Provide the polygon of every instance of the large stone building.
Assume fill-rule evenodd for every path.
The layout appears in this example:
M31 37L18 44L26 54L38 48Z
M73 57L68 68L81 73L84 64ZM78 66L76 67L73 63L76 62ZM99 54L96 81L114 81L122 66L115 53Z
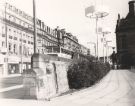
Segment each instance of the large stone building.
M31 57L34 51L33 49L34 47L34 38L33 34L34 32L33 21L33 17L30 16L23 11L10 4L6 3L4 3L2 8L0 8L0 75L7 75L12 74L21 73L23 69L26 69L31 67ZM79 45L78 40L76 37L62 29L57 28L55 29L50 28L49 26L45 25L45 23L39 19L37 19L37 49L38 53L44 54L56 51L57 52L61 52L57 49L62 48L62 51L71 55L75 51L83 53L83 50L79 50L81 49L80 43Z
M135 65L135 0L133 0L129 2L129 12L126 17L127 18L124 18L120 19L120 15L118 15L117 25L116 28L116 36L117 46L117 50L118 64L120 64L122 68L130 68L130 67Z

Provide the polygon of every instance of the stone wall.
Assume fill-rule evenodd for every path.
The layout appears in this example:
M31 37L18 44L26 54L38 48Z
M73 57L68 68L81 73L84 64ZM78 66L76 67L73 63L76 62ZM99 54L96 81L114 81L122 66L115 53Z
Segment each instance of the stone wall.
M68 67L71 61L71 60L63 58L62 58L51 56L39 54L34 54L32 57L32 68L35 73L36 71L36 87L35 87L36 95L37 99L48 99L65 92L69 90L69 88L67 76ZM33 92L34 93L35 95L35 92Z

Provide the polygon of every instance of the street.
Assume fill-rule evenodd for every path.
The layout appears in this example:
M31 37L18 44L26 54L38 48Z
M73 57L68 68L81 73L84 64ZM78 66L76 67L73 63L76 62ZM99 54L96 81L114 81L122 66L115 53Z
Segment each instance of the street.
M0 103L1 104L2 104L5 106L31 106L29 105L36 106L40 106L44 105L49 106L135 106L135 71L123 70L111 70L108 74L108 75L104 77L104 79L95 85L86 89L70 94L54 98L49 101L41 100L38 101L33 99L27 99L22 97L24 94L24 92L22 88L17 89L9 92L7 93L1 92L0 94L4 94L5 96L4 97L6 98L1 98ZM6 95L10 95L10 97L6 96ZM10 94L11 92L11 96ZM8 99L9 98L11 99ZM15 98L17 99L14 99Z

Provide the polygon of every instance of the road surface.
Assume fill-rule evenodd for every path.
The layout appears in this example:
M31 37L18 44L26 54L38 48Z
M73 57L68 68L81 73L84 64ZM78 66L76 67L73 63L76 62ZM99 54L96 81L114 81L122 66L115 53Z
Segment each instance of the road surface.
M125 70L111 70L105 78L97 84L93 86L83 90L76 92L72 94L65 95L60 97L57 97L50 100L52 101L44 101L46 100L41 101L33 100L19 99L15 99L9 98L11 99L4 98L0 99L0 104L2 104L5 106L43 106L43 105L46 106L135 106L135 71Z

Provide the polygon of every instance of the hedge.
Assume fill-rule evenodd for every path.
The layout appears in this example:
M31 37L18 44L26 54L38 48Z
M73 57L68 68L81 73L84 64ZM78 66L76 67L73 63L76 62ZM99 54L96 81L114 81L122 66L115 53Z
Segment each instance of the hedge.
M102 79L110 70L110 66L109 63L104 63L100 61L95 61L95 60L92 56L90 59L90 57L86 60L78 61L74 63L71 64L68 69L68 80L70 89L78 89L86 87L90 87L91 86Z

